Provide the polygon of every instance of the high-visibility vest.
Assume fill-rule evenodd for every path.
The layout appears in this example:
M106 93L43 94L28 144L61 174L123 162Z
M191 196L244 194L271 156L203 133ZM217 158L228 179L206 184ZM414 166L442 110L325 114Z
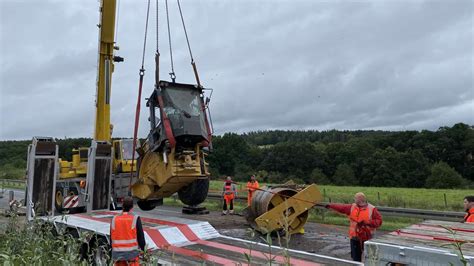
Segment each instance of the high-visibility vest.
M258 181L254 181L254 182L249 181L247 184L247 188L250 192L254 192L255 190L259 188L259 185Z
M132 260L139 256L139 247L137 239L137 231L136 227L138 216L124 212L122 214L114 216L111 223L111 235L112 257L113 261L120 260Z
M464 221L467 223L474 223L474 207L472 208L470 208L464 218Z
M368 227L361 228L358 223L363 221L366 223L370 223L372 216L373 211L375 207L370 204L364 207L359 207L354 203L352 205L349 217L350 221L349 233L349 237L352 238L356 237L363 238L366 240L370 238L374 234L375 230L374 228ZM371 236L362 235L367 233Z
M228 182L226 182L224 186L224 194L226 195L230 195L232 194L233 196L234 192L232 189L232 183Z

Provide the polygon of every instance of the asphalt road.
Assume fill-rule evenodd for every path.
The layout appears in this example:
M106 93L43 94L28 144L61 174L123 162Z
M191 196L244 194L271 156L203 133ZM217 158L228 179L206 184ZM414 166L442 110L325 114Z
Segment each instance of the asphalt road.
M9 197L10 191L13 191L14 197L14 199L19 200L24 199L25 197L25 191L21 189L3 189L5 190L0 189L0 209L8 209L9 207Z

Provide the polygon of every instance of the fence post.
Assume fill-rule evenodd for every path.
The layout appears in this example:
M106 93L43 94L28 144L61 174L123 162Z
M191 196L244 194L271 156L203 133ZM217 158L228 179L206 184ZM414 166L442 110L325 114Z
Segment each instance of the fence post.
M447 200L446 193L444 193L444 198L445 206L447 209L448 204L447 206Z
M14 192L15 191L11 190L9 192L9 203L13 201L14 199Z

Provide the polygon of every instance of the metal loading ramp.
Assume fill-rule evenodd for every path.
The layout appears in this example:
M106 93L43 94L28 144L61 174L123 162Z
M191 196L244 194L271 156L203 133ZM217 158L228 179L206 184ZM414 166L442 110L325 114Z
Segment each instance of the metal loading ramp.
M296 250L286 250L289 256L285 256L282 248L275 246L270 247L266 244L260 244L250 241L222 235L206 221L199 221L165 215L152 215L139 211L133 212L140 215L144 230L146 243L151 252L156 254L162 264L194 265L232 265L249 263L244 253L251 254L251 265L269 264L269 258L273 258L272 264L285 264L289 261L293 265L362 265L359 263L345 260ZM108 211L95 211L90 213L55 216L49 219L58 227L66 227L75 229L79 232L89 231L105 237L109 242L109 227L111 219L118 212Z
M365 261L367 265L389 265L393 264L408 265L427 265L431 266L446 265L463 265L460 255L457 249L454 245L457 243L462 243L462 253L468 265L474 265L474 223L468 223L452 222L442 221L428 220L421 223L412 225L408 227L380 236L365 242Z

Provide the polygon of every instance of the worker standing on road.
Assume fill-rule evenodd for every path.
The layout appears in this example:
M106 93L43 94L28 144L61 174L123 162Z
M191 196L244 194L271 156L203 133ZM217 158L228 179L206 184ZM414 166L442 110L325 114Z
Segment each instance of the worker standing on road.
M113 217L110 227L110 231L112 250L112 258L115 263L114 265L139 265L139 249L144 250L145 248L145 243L144 234L140 218L140 217L130 212L133 207L133 200L130 196L123 199L123 212Z
M364 244L364 242L372 238L372 237L375 232L376 228L380 227L382 223L382 216L375 207L367 202L366 197L363 192L355 193L353 204L327 204L325 207L347 215L350 221L349 233L351 250L351 256L354 261L361 261Z
M466 212L467 212L464 218L464 222L467 223L474 223L474 196L466 196L464 199L464 207Z
M223 189L223 195L224 199L223 208L223 215L225 215L229 213L232 214L234 213L233 203L234 199L237 195L237 190L235 185L232 181L231 177L229 176L228 176L224 184ZM229 211L227 206L227 205L229 205Z
M250 180L247 184L248 196L247 195L248 206L251 206L252 197L255 190L259 189L259 184L255 177L255 175L251 175Z

